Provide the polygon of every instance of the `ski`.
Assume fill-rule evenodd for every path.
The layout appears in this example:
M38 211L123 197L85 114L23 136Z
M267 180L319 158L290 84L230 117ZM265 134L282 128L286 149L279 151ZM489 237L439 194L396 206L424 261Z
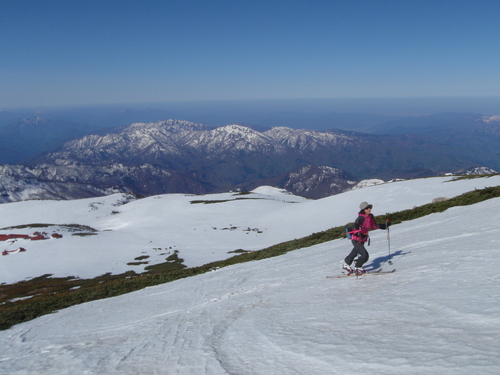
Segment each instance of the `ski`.
M343 274L342 275L334 276L327 276L327 278L339 278L351 276L362 276L369 273L372 274L381 273L382 271L381 267L380 269L379 269L375 271L368 271L364 274L358 274L355 272L343 272Z
M341 275L333 276L325 276L328 278L342 278L346 277L355 276L362 277L366 275L379 275L393 273L397 270L395 269L394 269L390 271L384 271L381 269L379 269L375 271L370 271L363 274L359 274L359 275L354 272L350 273L345 273Z
M377 275L393 273L397 270L395 269L393 269L389 271L382 271L382 270L379 272L369 272L365 274L367 275Z

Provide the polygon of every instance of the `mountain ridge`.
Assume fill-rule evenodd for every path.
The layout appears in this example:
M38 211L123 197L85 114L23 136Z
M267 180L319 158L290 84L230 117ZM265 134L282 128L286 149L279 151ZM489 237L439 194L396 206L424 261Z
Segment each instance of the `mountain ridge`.
M117 188L146 196L164 193L187 193L202 194L255 187L259 184L273 184L314 199L341 192L362 180L426 177L483 167L493 172L500 169L500 153L497 146L500 139L500 122L498 116L474 116L474 126L458 127L455 133L449 131L448 124L435 129L433 134L371 134L332 129L323 131L282 127L256 130L244 124L232 124L219 127L173 119L148 123L137 123L99 135L92 134L68 141L57 150L43 154L29 162L25 170L46 183L72 182L96 187L100 189ZM12 177L22 178L21 168L4 165L2 169ZM36 118L32 122L42 121Z

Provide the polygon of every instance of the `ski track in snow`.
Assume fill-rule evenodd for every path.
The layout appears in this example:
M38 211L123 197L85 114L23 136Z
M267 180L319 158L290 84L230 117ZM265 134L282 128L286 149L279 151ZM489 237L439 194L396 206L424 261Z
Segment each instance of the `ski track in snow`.
M326 279L327 275L340 274L340 262L351 249L350 241L337 240L294 251L279 257L227 267L201 275L149 288L113 298L77 305L0 332L0 374L246 374L319 374L451 374L497 374L500 367L497 342L500 335L500 302L498 296L500 277L495 271L500 265L499 227L492 224L500 211L500 198L469 206L452 208L445 212L392 226L390 230L393 266L388 266L388 245L385 231L373 231L367 267L382 265L383 269L397 268L396 273L374 277ZM343 222L349 221L354 210L344 211ZM380 203L374 203L375 215L386 207ZM355 195L353 205L357 207L360 195ZM394 184L393 197L398 198Z

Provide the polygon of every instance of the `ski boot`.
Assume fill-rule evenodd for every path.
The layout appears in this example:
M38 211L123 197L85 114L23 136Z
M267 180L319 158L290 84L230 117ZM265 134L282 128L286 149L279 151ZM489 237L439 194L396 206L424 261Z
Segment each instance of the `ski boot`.
M366 273L366 270L362 267L356 267L354 270L354 272L358 275L362 275Z
M354 273L354 269L348 264L344 261L342 265L342 269L344 269L347 273L352 274L350 273Z

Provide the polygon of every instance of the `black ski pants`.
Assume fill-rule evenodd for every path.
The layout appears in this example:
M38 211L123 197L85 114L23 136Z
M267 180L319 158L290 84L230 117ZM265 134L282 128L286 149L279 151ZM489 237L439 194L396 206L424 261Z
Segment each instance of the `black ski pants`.
M360 242L352 239L352 243L354 246L352 250L349 255L345 258L345 262L349 265L351 265L356 257L357 255L358 257L355 263L355 267L362 267L364 263L368 262L369 256L369 255L366 249L365 250L364 242Z

